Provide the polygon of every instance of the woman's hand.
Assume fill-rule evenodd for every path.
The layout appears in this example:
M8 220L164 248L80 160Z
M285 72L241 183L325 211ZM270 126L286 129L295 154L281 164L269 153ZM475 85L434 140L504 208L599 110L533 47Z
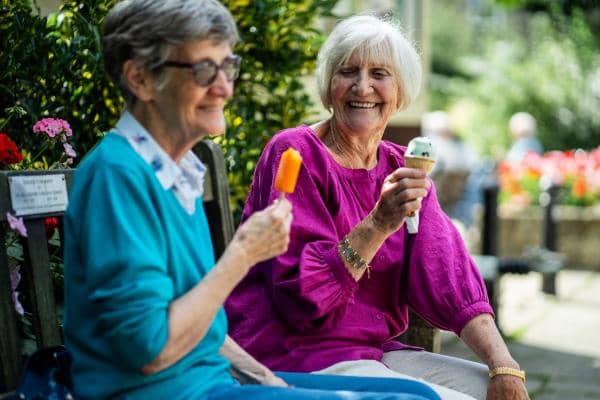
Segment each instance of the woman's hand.
M235 234L232 241L231 246L240 250L241 256L245 258L248 263L248 268L259 262L266 260L283 253L287 251L292 217L291 209L292 209L291 203L285 199L280 199L263 210L252 214L248 220L242 224Z
M519 377L508 375L498 375L492 378L488 386L487 396L487 400L530 400L524 383Z
M250 383L271 386L288 387L287 383L277 376L269 369L255 359L248 353L233 339L227 334L219 353L230 361L231 369L234 377L240 382L244 384Z
M488 314L480 314L469 321L461 331L460 337L481 359L486 364L490 370L500 367L507 367L519 370L521 369L518 363L512 358L506 345L496 326L492 317ZM517 376L500 374L493 377L489 382L487 394L487 400L527 400L529 399L524 382Z
M265 380L261 383L262 385L271 386L284 387L288 387L289 385L282 379L275 375L270 371L269 370L265 377Z
M426 178L426 172L417 169L407 168L399 168L385 178L380 198L371 214L372 221L376 228L389 235L393 233L399 229L406 218L410 214L419 210L421 206L421 198L425 197L430 186L429 182Z

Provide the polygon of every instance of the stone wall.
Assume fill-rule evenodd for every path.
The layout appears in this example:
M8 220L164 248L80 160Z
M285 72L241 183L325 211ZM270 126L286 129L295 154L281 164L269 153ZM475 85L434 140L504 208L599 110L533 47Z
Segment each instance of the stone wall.
M566 261L565 268L574 268L600 271L600 206L583 208L564 206L556 206L554 216L557 223L557 236L556 240L557 250L566 255ZM501 205L498 211L499 217L499 255L504 256L519 256L527 247L540 245L542 240L542 221L543 213L540 207L531 207L523 209L512 209Z

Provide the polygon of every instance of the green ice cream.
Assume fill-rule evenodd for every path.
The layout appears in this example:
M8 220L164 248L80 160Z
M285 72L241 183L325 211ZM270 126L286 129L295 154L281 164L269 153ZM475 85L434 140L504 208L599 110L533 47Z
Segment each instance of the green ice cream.
M416 137L409 142L404 158L407 167L420 169L429 174L435 165L436 159L435 151L429 138L425 137Z
M436 158L435 151L429 138L425 137L416 137L409 142L405 156L410 157L417 157L429 159L435 162Z

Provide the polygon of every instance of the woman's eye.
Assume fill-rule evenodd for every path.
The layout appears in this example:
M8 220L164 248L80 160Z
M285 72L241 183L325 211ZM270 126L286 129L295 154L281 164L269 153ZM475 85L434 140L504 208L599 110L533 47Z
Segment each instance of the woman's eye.
M382 78L390 76L390 74L387 70L381 69L377 69L372 71L372 75L377 78Z
M337 71L342 75L346 76L351 75L354 73L355 69L351 68L342 68Z

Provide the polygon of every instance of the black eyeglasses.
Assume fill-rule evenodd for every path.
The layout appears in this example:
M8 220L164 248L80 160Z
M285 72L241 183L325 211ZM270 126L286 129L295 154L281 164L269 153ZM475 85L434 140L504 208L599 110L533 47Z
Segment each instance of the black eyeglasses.
M219 70L223 71L228 81L233 81L238 77L240 68L241 57L237 55L229 56L219 65L210 59L206 59L194 64L174 61L167 61L158 67L190 68L191 69L196 83L201 86L207 86L212 84L216 80Z

